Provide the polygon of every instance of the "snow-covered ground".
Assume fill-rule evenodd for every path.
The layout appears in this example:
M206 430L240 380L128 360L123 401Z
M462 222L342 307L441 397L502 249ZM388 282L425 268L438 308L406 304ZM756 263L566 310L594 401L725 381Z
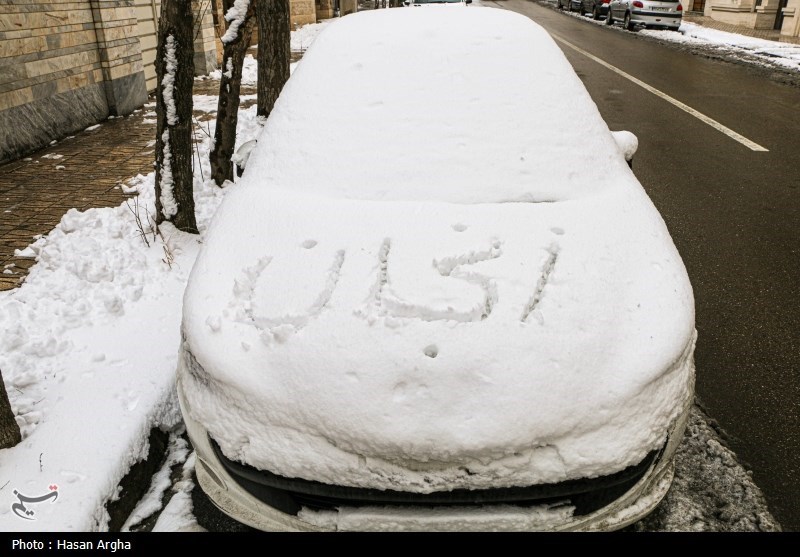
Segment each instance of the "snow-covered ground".
M227 191L207 181L210 138L198 129L197 142L202 171L195 175L195 199L200 236L188 235L164 224L159 235L154 235L145 215L154 213L154 174L133 177L126 187L139 192L138 200L112 208L68 211L55 229L22 252L37 259L26 281L15 290L0 293L0 367L24 439L17 447L0 451L0 531L87 531L107 529L109 517L104 505L118 496L118 484L132 464L147 454L148 433L155 425L172 431L167 461L155 477L151 490L129 519L129 527L160 511L155 530L199 530L191 509L193 456L178 435L182 427L174 395L174 384L183 290L209 220ZM680 456L686 480L679 479L647 529L769 529L774 526L759 491L700 415L695 413ZM240 111L238 134L240 143L254 137L260 126L253 107ZM213 98L198 98L197 106L212 113L216 110ZM207 123L213 136L213 120ZM172 496L164 507L165 494Z
M766 65L771 65L794 71L800 72L800 45L773 41L712 29L684 21L681 25L678 32L645 29L638 32L643 35L650 36L666 41L708 47L736 54L746 54L761 60Z

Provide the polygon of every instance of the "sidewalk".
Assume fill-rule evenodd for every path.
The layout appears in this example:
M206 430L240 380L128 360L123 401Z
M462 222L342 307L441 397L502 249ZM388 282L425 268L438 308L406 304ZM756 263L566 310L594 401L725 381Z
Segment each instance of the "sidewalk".
M121 184L138 174L147 174L153 170L155 134L154 104L149 104L129 116L109 119L43 149L23 159L0 165L0 279L0 291L12 289L21 284L35 259L14 256L15 249L23 250L39 235L48 234L71 207L81 210L96 207L114 207L120 205L129 195L124 194ZM194 94L218 95L219 82L214 80L195 80ZM242 95L255 93L255 88L242 86ZM197 111L194 116L205 114Z
M698 12L688 12L683 15L683 21L691 23L712 29L761 39L794 44L800 44L800 37L793 37L782 35L777 30L753 29L745 27L721 22L713 19Z

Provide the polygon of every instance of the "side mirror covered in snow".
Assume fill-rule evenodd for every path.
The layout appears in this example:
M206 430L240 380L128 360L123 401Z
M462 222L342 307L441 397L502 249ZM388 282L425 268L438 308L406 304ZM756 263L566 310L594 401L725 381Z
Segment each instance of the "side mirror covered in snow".
M237 178L241 176L245 168L250 155L258 140L251 140L242 144L236 152L231 158L232 163L235 165L236 174Z
M638 138L632 133L628 131L618 131L614 132L611 132L616 143L631 168L632 168L632 159L638 148Z

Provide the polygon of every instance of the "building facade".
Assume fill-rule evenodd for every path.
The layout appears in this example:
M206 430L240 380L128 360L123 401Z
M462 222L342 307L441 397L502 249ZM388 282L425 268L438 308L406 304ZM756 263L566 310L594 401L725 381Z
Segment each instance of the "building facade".
M161 0L0 0L0 163L17 158L114 115L126 115L144 104L156 85L155 61ZM191 0L195 14L194 66L196 75L203 75L216 68L221 57L220 32L224 33L223 0ZM342 15L355 10L355 0L290 0L290 15L293 28L327 17L331 17L334 3L349 7Z
M161 1L151 0L14 0L0 4L0 163L16 158L113 115L126 115L146 103L149 90L155 89L155 58L156 28ZM195 71L203 75L216 67L213 25L210 12L203 14L203 0L192 0L198 15L195 45Z
M794 37L800 36L800 0L705 0L704 15L723 22L743 26L753 29L777 30L782 35Z

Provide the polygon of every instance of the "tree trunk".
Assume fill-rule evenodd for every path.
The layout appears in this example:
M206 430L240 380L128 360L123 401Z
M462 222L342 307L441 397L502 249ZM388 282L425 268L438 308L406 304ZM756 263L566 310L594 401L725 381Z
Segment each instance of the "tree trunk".
M193 195L192 148L192 94L194 73L193 16L192 3L184 0L164 0L161 9L156 60L157 88L156 187L156 223L171 221L179 230L197 233Z
M257 114L264 117L268 117L282 89L290 75L291 36L290 21L290 0L256 0L256 14L258 21L258 87Z
M217 117L213 149L210 154L211 174L216 184L220 186L227 180L233 181L233 169L231 160L235 146L243 62L255 24L253 0L251 0L243 20L238 23L238 29L234 34L231 26L223 39L224 48ZM232 21L232 25L237 23Z
M10 448L18 444L21 440L21 436L19 427L15 419L4 384L2 377L2 373L0 373L0 449Z

